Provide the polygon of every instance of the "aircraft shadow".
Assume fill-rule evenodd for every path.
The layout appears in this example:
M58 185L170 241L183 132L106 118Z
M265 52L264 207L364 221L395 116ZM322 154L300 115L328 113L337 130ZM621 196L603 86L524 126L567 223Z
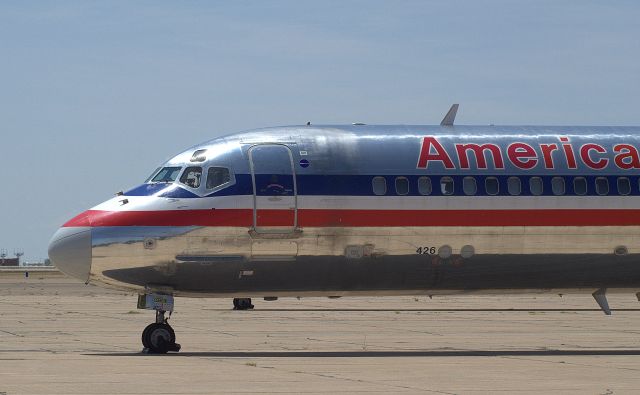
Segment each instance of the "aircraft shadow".
M273 351L250 351L190 352L168 353L162 357L207 357L230 358L375 358L398 357L485 357L508 356L633 356L640 355L640 349L622 349L564 350L548 349L550 350L413 350L391 351ZM120 352L118 353L92 353L83 355L100 356L114 356L118 357L127 356L151 356L140 352L129 353Z
M254 310L248 310L246 311L267 312L324 312L328 311L335 312L426 312L590 312L594 311L601 312L599 308L506 308L414 308L383 309L375 308L339 308L337 309L331 308L257 308ZM631 311L640 311L640 308L621 308L617 309L611 309L612 312ZM207 308L206 311L230 311L233 310L229 308L217 309L213 309Z

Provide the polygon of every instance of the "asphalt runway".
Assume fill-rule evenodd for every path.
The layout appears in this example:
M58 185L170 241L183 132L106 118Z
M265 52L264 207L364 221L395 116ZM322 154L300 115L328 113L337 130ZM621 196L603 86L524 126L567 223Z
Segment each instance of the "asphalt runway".
M140 333L153 319L153 312L136 310L136 295L87 286L60 275L31 273L30 277L0 272L0 394L161 394L328 393L527 394L550 393L575 394L617 394L640 393L640 304L633 294L609 296L613 316L601 313L590 295L549 295L353 298L331 299L322 298L284 299L269 302L254 299L255 311L231 311L231 300L176 298L176 311L170 321L183 348L180 353L160 356L141 354Z

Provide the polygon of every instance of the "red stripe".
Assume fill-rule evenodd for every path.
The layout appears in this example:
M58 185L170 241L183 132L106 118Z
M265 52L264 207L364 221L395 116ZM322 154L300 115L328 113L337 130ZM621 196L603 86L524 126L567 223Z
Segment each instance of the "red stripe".
M299 227L351 227L454 226L621 226L640 225L640 210L618 209L595 209L581 210L551 209L529 210L349 210L299 209L298 214ZM114 212L90 210L74 218L63 225L67 227L78 226L216 226L251 227L253 223L253 209L220 209L216 210L127 211ZM281 226L292 223L291 210L259 210L259 226Z
M63 225L64 227L83 226L103 227L110 226L226 226L249 227L253 224L253 209L228 209L224 210L177 210L155 211L112 211L90 210L72 219Z
M74 217L63 225L63 227L86 227L91 226L90 220L89 219L91 215L92 211L88 210Z
M412 226L437 226L441 227L452 226L611 226L640 225L640 210L576 210L543 209L539 210L300 210L299 215L301 226L387 226L391 227Z

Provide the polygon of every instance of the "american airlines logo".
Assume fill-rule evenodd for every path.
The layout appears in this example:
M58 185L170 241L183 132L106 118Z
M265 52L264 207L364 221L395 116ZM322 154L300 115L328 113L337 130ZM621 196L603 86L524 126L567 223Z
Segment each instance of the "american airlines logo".
M606 169L612 160L619 169L640 169L640 161L638 150L632 144L614 144L609 151L605 146L595 143L587 143L574 147L568 137L558 136L558 143L541 143L535 145L523 142L512 142L506 148L506 158L500 145L489 143L482 144L472 143L454 143L454 152L449 152L440 142L437 137L429 136L423 138L417 165L419 169L427 169L431 163L439 163L446 169L456 169L453 158L457 159L457 169L488 169L489 161L494 169L505 169L505 158L514 166L520 169L527 170L542 166L546 169L554 169L558 166L565 166L569 169L577 169L580 162L591 169L600 170Z

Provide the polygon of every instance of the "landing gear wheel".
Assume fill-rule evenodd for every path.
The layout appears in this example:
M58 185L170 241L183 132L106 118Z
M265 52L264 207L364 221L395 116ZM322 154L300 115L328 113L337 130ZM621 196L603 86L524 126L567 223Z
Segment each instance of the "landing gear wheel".
M148 335L149 329L155 324L151 324L146 327L145 328L142 333L141 339L143 346L145 349L149 349L150 347L148 341Z
M251 298L234 298L233 301L234 310L249 310L254 308L254 306L251 302Z
M175 342L175 333L171 326L166 323L152 323L145 328L142 334L142 343L148 353L159 354L164 354L170 351L180 351L180 345Z

